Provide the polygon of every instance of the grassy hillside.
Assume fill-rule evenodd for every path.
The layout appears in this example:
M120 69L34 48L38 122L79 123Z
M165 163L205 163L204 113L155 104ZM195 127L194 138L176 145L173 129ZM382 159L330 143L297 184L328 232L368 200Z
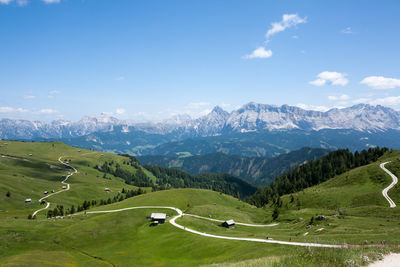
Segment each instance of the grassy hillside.
M67 263L78 266L107 266L112 264L116 266L189 266L226 262L233 262L259 258L266 262L272 259L290 264L297 263L308 267L310 263L318 263L308 253L322 256L318 261L325 266L334 266L335 262L343 263L345 259L360 258L360 255L368 255L372 258L385 250L379 248L356 249L338 253L336 249L310 249L279 245L212 239L195 235L176 228L169 223L152 228L146 218L152 212L165 212L171 217L175 212L159 209L145 209L108 214L77 215L71 218L56 220L41 219L35 220L8 220L1 224L0 239L3 245L0 251L0 261L6 266L40 266L44 264ZM217 218L234 218L238 221L253 223L261 223L269 221L264 210L255 208L232 197L212 191L195 189L177 189L146 194L107 206L107 209L147 205L167 205L179 207L189 213L196 213L205 215L210 213ZM184 217L178 222L195 229L233 236L265 237L266 230L238 228L228 230L215 223L189 217ZM283 238L287 237L284 233L291 225L284 224L279 229ZM42 251L46 251L45 257Z
M378 243L384 240L394 244L398 244L400 237L398 229L400 224L400 207L390 208L388 202L382 195L382 190L390 184L392 180L378 165L383 162L392 161L386 166L399 174L400 163L398 159L400 151L393 151L385 154L378 162L354 169L341 175L335 177L319 185L308 188L302 191L280 197L280 204L268 203L264 208L265 212L272 214L276 206L280 212L277 221L291 224L287 233L295 240L319 240L325 242L339 242L362 243L364 239L370 242ZM398 184L389 191L389 195L398 205L400 200L400 185ZM327 219L320 221L316 221L317 215L323 215ZM311 227L307 229L312 217L314 217ZM320 232L315 231L321 228L325 228ZM307 237L302 235L309 231ZM276 232L278 237L280 232Z
M0 154L13 156L13 158L0 157L0 197L2 200L0 204L1 215L10 216L23 216L24 218L35 210L43 207L37 201L44 196L44 191L61 190L61 181L70 170L58 161L59 156L63 156L63 160L69 159L72 165L76 167L80 172L70 177L68 181L71 185L71 190L52 196L50 202L55 206L59 204L67 207L80 204L85 200L98 200L112 198L123 189L136 189L135 186L127 185L123 179L110 175L106 178L103 178L103 174L93 168L97 162L101 162L105 160L121 160L119 156L111 154L105 154L88 150L83 150L71 147L59 142L45 143L34 143L12 142L8 141L0 147ZM27 197L32 199L32 204L25 204L24 201ZM108 187L111 191L108 193L103 190ZM6 192L10 192L10 197L6 197ZM40 216L44 216L43 212Z
M366 264L366 256L372 260L387 252L398 248L400 237L398 229L400 222L399 208L390 209L388 204L381 194L381 190L390 183L390 177L379 168L379 162L393 160L392 164L387 166L394 171L400 170L399 158L400 152L396 151L385 154L378 162L361 167L333 178L324 183L304 190L295 194L282 196L277 220L273 221L272 214L275 208L271 203L263 208L257 208L230 196L215 191L188 188L151 192L108 205L94 207L89 210L107 210L138 206L156 205L177 207L185 212L222 220L231 219L240 222L259 224L278 223L276 227L260 228L241 226L228 230L219 223L187 216L176 220L180 224L202 232L230 236L264 238L287 241L316 242L329 244L346 243L360 245L367 239L369 244L376 244L385 239L388 245L345 249L307 248L270 244L223 240L200 236L178 229L168 223L152 228L146 218L153 212L164 212L171 217L176 212L160 209L143 209L104 214L82 214L59 219L46 219L44 212L34 220L27 220L26 215L41 206L34 204L44 190L59 186L60 176L68 171L52 169L45 163L64 168L56 159L63 154L80 173L70 177L71 189L48 199L54 205L78 204L87 199L108 197L103 187L109 187L113 195L123 187L135 189L123 180L108 173L106 179L94 166L110 161L120 162L121 166L128 168L125 157L73 148L60 143L30 143L8 142L7 146L0 147L0 154L6 154L16 158L25 158L29 161L5 158L0 158L0 211L0 261L2 266L41 266L46 265L69 266L190 266L225 264L248 266L264 266L348 266L348 263ZM395 201L400 199L398 185L388 193ZM22 203L28 194L35 201L32 206ZM317 215L325 215L325 220L319 221L315 219ZM315 220L309 228L311 216ZM10 198L6 196L8 190L11 194Z

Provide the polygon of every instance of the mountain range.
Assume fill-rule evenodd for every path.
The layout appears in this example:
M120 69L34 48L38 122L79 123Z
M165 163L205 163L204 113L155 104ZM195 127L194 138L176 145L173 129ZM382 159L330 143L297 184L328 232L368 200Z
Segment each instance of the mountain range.
M194 120L187 115L182 115L157 123L129 123L104 114L97 116L87 116L76 122L59 120L48 123L33 121L4 119L0 120L0 138L11 140L60 140L72 145L119 153L127 153L137 155L159 155L178 156L182 154L189 155L200 155L218 152L222 152L226 154L246 156L272 156L284 153L304 147L317 147L329 149L346 148L353 150L377 146L400 147L400 142L396 141L400 135L400 113L390 108L378 105L359 104L346 108L339 109L335 108L325 112L306 110L298 107L286 105L278 106L250 102L238 109L228 112L217 106L208 114Z

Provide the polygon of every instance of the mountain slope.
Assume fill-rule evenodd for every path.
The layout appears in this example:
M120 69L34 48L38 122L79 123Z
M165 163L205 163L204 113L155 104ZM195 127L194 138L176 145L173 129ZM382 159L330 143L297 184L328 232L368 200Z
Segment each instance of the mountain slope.
M324 129L326 130L314 131L293 130L289 131L270 131L239 133L188 139L161 144L153 148L143 150L141 155L160 155L174 157L184 154L189 155L201 155L220 152L230 155L238 155L244 157L271 157L282 154L305 147L322 148L334 150L342 148L347 148L352 151L366 149L377 146L386 146L396 149L400 148L400 130L375 131L367 132L352 130L340 130Z
M69 160L70 164L79 170L78 174L72 176L69 180L75 189L73 194L69 192L64 193L67 197L63 204L76 206L82 204L76 202L79 194L87 200L107 200L108 197L101 199L99 195L107 196L107 192L103 192L106 187L115 192L119 192L123 189L135 189L142 186L148 191L152 190L189 187L198 188L204 188L224 192L231 195L245 197L254 193L258 188L242 179L222 174L214 174L206 176L193 176L181 171L180 175L173 175L167 179L163 177L157 177L141 166L134 156L118 155L75 148L59 142L29 142L0 141L0 194L5 195L8 190L14 197L9 200L17 206L27 208L31 211L36 210L40 207L37 201L42 196L44 191L50 191L54 189L60 189L62 177L67 171L66 167L58 162L59 157L62 156ZM33 205L25 206L24 201L27 197L32 199ZM29 182L35 193L31 194L29 188L23 186ZM165 172L174 173L178 170L165 168ZM54 199L63 198L62 194L57 194ZM6 208L0 206L0 210L6 210ZM114 198L114 193L109 196Z
M390 150L386 148L381 148L377 147L361 151L360 154L357 150L354 154L346 150L340 150L334 151L314 161L309 162L299 166L280 176L267 187L259 189L249 200L252 204L259 206L263 206L272 201L276 203L278 198L283 195L296 193L305 189L322 183L329 180L337 175L339 175L356 168L375 162L386 153Z
M328 153L328 150L322 149L303 148L299 150L280 155L272 158L258 157L245 158L233 155L227 155L223 153L216 153L187 157L149 156L142 156L137 159L143 164L159 165L160 166L178 168L193 174L209 172L220 173L228 173L234 176L243 178L255 184L264 185L268 184L278 176L298 165L308 161L316 159Z

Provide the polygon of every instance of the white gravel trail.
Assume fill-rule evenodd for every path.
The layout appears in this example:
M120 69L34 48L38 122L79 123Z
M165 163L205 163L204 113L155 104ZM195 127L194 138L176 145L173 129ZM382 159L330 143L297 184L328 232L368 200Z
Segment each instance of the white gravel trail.
M68 178L77 173L78 173L77 169L76 169L72 166L62 161L61 158L64 156L60 156L58 160L60 163L64 165L73 169L75 171L73 172L68 174L64 180L60 182L65 185L66 185L67 188L66 189L62 189L58 191L47 195L38 200L40 204L40 202L45 199L56 194L58 194L62 192L70 190L70 184L67 183ZM48 209L50 205L50 202L47 202L47 204L45 208L42 208L35 211L32 215L32 216L36 216L37 213L44 210Z
M273 240L268 239L250 238L233 237L209 234L202 232L197 231L181 225L176 222L177 219L186 215L179 209L174 207L160 206L140 206L138 207L131 207L113 210L97 211L87 211L86 214L111 213L137 209L170 209L175 211L179 214L170 219L169 222L174 226L185 231L195 234L207 237L221 239L241 241L255 242L264 243L276 244L297 246L310 247L315 247L336 248L346 248L350 246L346 245L321 244L317 243L308 243L296 242ZM79 213L78 215L83 213Z
M386 173L390 175L393 181L392 182L389 186L384 189L383 188L382 194L386 199L389 203L390 204L390 208L395 208L396 206L395 202L388 196L388 191L396 185L398 181L398 178L392 173L384 167L386 164L390 162L389 160L389 162L385 162L380 164L380 168L386 172Z

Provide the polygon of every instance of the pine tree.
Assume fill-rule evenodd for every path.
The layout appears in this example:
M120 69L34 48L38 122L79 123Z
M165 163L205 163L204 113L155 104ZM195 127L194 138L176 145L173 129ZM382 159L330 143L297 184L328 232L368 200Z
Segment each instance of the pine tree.
M273 220L276 220L279 216L279 212L278 207L275 207L275 208L272 215Z

